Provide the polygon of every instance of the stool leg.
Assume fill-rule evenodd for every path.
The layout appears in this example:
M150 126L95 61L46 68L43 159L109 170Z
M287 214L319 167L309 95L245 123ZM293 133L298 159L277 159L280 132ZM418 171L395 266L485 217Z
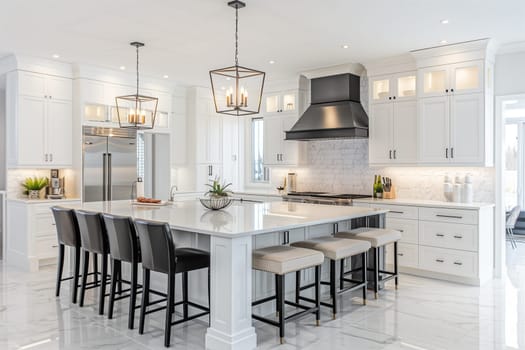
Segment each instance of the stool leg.
M319 265L315 267L315 302L317 310L316 311L316 325L320 327L320 299L321 283L320 285L321 279L321 265Z
M141 304L139 323L139 334L143 334L144 332L144 327L146 311L146 307L148 306L149 302L150 279L150 271L147 269L143 268L143 290Z
M332 317L335 321L337 314L337 300L336 279L336 261L334 260L330 260L330 292L332 300L332 305L333 309L332 313Z
M131 278L131 282L130 301L128 315L128 329L134 329L134 324L135 310L137 294L138 284L137 280L138 278L138 263L133 261L132 265ZM114 288L114 286L111 287ZM113 292L114 294L114 289Z
M375 299L379 298L378 297L379 281L379 248L377 247L375 248L374 249L374 277L375 281L374 285Z
M285 323L285 275L277 275L278 285L277 296L278 294L278 300L279 308L278 306L279 318L279 323L280 343L284 345Z
M167 304L165 318L165 323L164 346L168 348L170 344L171 330L172 313L174 301L175 279L175 274L170 272L168 278L168 283Z
M80 294L79 306L81 307L84 305L84 301L85 291L88 273L89 267L89 254L91 254L87 251L84 251L83 268L82 281L81 285Z
M188 272L183 272L182 277L182 285L183 311L183 319L187 319L188 315Z
M208 267L208 296L209 314L209 323L211 326L211 275L211 268Z
M57 270L56 291L56 297L59 297L63 270L64 260L64 251L65 249L63 244L59 244L58 255Z
M394 262L395 284L395 288L397 291L398 287L398 245L397 241L395 242L394 243Z
M341 259L340 262L340 289L342 290L344 287L344 265L345 259Z
M113 259L111 259L111 279L110 292L108 310L108 319L112 319L113 317L114 302L115 296L117 279L117 275L116 272L118 268L117 266L120 262L120 261Z
M98 283L98 258L97 254L93 253L93 263L94 273L93 278L96 286Z
M77 302L77 297L78 287L80 272L80 266L81 248L79 247L75 247L75 253L74 272L73 287L72 302L75 303Z
M295 298L295 302L298 304L300 301L301 276L301 271L296 271L296 283Z
M102 266L102 271L100 288L99 293L99 315L103 315L104 313L105 296L107 280L107 272L108 266L107 268L108 255L106 254L101 254ZM120 265L119 268L120 270Z
M364 284L362 294L363 292L363 304L366 305L367 303L367 257L367 253L365 250L362 255L362 270L363 282Z
M275 275L275 282L276 308L276 317L279 317L279 313L280 309L279 310L280 304L279 282L279 275Z

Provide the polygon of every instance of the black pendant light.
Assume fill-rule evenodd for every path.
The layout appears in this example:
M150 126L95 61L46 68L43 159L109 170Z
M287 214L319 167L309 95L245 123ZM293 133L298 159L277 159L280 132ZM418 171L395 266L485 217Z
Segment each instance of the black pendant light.
M136 93L131 95L119 96L115 98L116 102L117 112L120 127L123 128L148 129L152 129L154 126L157 112L158 98L154 97L139 95L139 48L144 46L144 43L137 42L133 42L129 45L136 47Z
M261 71L248 68L239 65L238 60L238 10L246 6L244 2L237 0L228 2L228 6L235 8L235 65L220 69L209 71L212 90L216 112L219 113L237 116L250 115L259 113L264 85L265 73Z

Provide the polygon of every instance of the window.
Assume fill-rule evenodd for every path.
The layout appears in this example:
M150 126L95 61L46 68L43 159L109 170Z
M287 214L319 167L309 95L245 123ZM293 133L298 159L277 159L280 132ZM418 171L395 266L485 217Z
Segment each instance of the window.
M505 154L504 165L504 204L506 209L509 209L516 205L524 206L525 202L524 194L525 186L525 164L524 160L525 154L525 100L511 100L504 104L503 116L505 120L505 136L503 145Z
M268 182L268 172L266 167L264 167L264 163L263 159L264 155L263 151L264 147L264 123L263 118L254 118L251 125L252 133L252 148L251 146L252 152L251 156L252 164L251 171L252 175L251 177L253 182L265 183Z

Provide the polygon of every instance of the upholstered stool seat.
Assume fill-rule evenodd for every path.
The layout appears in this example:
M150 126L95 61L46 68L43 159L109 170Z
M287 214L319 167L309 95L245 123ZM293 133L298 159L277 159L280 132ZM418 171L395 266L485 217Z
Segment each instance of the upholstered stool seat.
M333 303L320 302L323 305L332 308L332 314L335 320L337 313L337 295L338 295L358 289L362 289L363 297L363 303L366 304L366 290L367 286L366 275L366 255L371 246L370 242L363 240L341 238L330 236L325 236L292 243L291 246L316 250L323 253L326 258L330 259L330 281L320 283L330 285L330 295ZM358 280L352 276L352 280L344 277L344 259L358 255L361 255L362 259L360 267L347 272L347 274L358 272L361 276ZM339 291L336 287L336 262L341 261L341 269ZM300 286L300 280L301 276L297 273L296 278L296 291L312 288L312 285ZM296 300L307 300L307 298L303 297L296 293ZM344 288L344 282L350 282L351 286Z
M275 295L251 302L253 307L276 299L278 321L254 314L251 315L254 319L279 327L281 344L284 342L285 322L289 321L314 313L316 316L317 326L320 322L320 285L321 265L324 261L324 257L323 253L318 251L304 248L282 245L257 249L252 252L252 265L253 269L271 273L275 275L276 287L276 291ZM285 299L285 276L287 273L294 272L300 273L300 271L309 268L315 268L315 283L311 286L315 288L315 298L307 300L315 306L300 304L297 300L295 303ZM292 315L285 316L285 304L290 305L302 310Z
M337 232L334 236L338 238L343 238L355 240L361 240L369 242L374 252L373 270L374 272L374 285L375 297L377 300L379 288L379 281L385 282L393 278L395 281L395 287L397 290L398 284L398 270L397 247L398 242L402 237L401 232L395 230L382 228L363 227L344 232ZM394 256L394 271L379 270L379 256L380 248L392 243L394 246L393 258Z
M252 254L252 268L258 270L264 271L280 275L316 266L322 264L324 260L324 256L323 253L313 250L287 246L273 246L254 250Z
M334 237L351 239L364 240L370 242L371 246L375 248L399 241L401 238L401 234L398 230L375 228L363 227L344 232L338 232Z

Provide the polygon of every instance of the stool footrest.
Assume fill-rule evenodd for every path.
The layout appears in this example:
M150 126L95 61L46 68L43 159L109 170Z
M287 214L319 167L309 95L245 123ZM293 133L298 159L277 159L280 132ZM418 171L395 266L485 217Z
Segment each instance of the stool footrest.
M270 296L256 301L252 302L252 306L256 306L262 304L276 299L276 295L272 296Z

